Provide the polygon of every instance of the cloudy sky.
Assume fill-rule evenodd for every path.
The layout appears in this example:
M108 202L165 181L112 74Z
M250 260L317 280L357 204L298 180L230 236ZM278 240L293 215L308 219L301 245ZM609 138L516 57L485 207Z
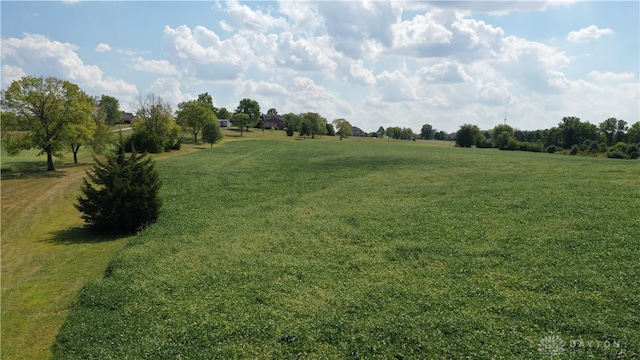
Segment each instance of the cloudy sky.
M341 117L369 132L388 126L412 127L417 133L425 122L442 131L453 132L466 122L488 129L503 122L506 110L508 124L526 131L556 126L563 116L577 116L596 125L611 116L633 123L640 119L639 1L452 1L430 2L406 1L320 1L240 2L235 0L214 2L124 1L45 1L1 1L1 84L3 89L23 75L53 76L74 82L91 95L107 94L119 99L122 110L135 111L135 97L152 91L174 105L208 91L218 106L233 110L243 97L257 100L264 112L273 107L281 113L317 112L329 120Z

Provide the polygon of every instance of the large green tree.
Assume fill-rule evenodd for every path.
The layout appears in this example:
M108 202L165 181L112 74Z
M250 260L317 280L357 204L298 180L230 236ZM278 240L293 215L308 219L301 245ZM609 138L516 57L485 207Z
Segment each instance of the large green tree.
M456 146L461 147L470 147L475 144L478 138L480 137L481 133L477 125L466 124L459 127L461 128L456 132Z
M336 130L336 134L340 136L340 140L344 139L343 138L343 137L351 135L352 131L352 126L350 122L345 119L341 118L337 119L334 119L333 122L332 122Z
M424 124L421 129L421 137L422 139L431 140L434 138L435 130L432 125L428 124Z
M598 128L605 137L607 145L611 146L618 142L622 142L625 141L626 133L628 129L626 121L617 119L613 117L606 120L599 124Z
M199 94L198 99L195 101L197 102L205 105L211 110L215 113L216 113L220 110L219 109L215 107L214 103L213 98L208 92L204 92L206 93Z
M159 194L161 183L159 176L150 157L138 154L134 151L127 157L122 139L116 149L108 155L105 162L96 159L91 171L87 171L87 176L83 180L81 188L82 195L78 197L76 207L82 214L82 218L89 228L102 232L115 233L131 233L140 230L157 219L161 205Z
M63 135L64 142L70 149L73 155L74 163L78 163L77 155L81 147L90 144L93 139L96 132L97 126L96 120L91 116L93 113L93 101L89 108L89 120L78 119L73 117L80 116L87 117L87 112L73 114L71 121Z
M326 135L326 122L328 121L317 113L309 113L311 112L302 114L302 118L309 123L308 124L309 132L312 138L315 138L316 135Z
M103 154L114 143L113 138L113 134L111 126L112 122L108 118L107 110L100 103L100 98L96 97L94 100L93 118L96 126L93 136L88 144L91 148L94 154Z
M218 119L227 119L227 120L231 119L232 114L224 107L223 107L219 109L216 114Z
M47 154L47 171L55 171L53 156L60 155L72 134L77 128L90 127L93 122L92 114L93 104L92 99L75 84L52 77L40 77L26 76L13 82L3 94L2 106L4 111L13 113L25 133L21 136L8 141L8 146L13 153L23 149L35 148L40 150L41 154Z
M208 104L196 100L194 101L183 102L178 104L177 119L178 124L185 128L189 129L194 138L194 142L197 142L197 138L203 127L207 123L217 121L216 115L213 109Z
M284 115L283 114L283 119L287 133L288 136L293 136L295 132L299 130L299 127L301 123L302 119L301 115L296 114L292 113L288 113Z
M632 124L627 133L627 139L628 143L633 144L640 144L640 121L639 121Z
M260 110L260 106L257 101L247 98L245 98L240 101L238 106L235 111L235 113L240 113L247 114L249 117L245 125L247 128L253 126L258 123L261 114Z
M176 122L170 105L161 97L149 92L146 96L138 96L137 103L136 120L134 123L134 132L145 137L149 137L157 139L161 144L164 149L171 149L179 142L180 134L180 127ZM140 152L146 151L148 149L135 149Z
M105 123L110 125L120 123L122 120L122 114L119 105L119 101L114 97L102 94L98 101L98 105L104 113L105 115Z
M244 113L236 113L232 115L231 119L231 123L235 126L239 128L241 132L241 136L243 136L243 132L245 127L249 127L253 122L248 114Z

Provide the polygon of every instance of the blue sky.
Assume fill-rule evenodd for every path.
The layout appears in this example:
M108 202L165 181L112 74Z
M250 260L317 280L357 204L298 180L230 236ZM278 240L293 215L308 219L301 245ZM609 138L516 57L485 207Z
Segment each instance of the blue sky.
M329 120L341 117L369 132L388 126L412 127L417 133L425 122L450 133L468 122L487 130L503 121L506 108L508 124L526 131L556 126L563 116L576 116L595 125L612 116L632 123L640 119L640 6L638 1L598 2L563 0L559 1L451 1L429 2L407 1L308 1L254 2L90 1L1 1L2 89L23 75L53 76L74 82L91 95L108 94L119 99L122 110L135 111L135 97L151 92L161 96L174 106L207 91L219 106L233 110L244 97L257 99L264 111L274 106L280 113L316 111Z

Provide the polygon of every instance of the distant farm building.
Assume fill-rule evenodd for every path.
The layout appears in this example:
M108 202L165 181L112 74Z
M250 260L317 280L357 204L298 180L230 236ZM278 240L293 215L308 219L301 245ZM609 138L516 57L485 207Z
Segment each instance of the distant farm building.
M261 114L261 119L264 123L264 127L267 129L274 128L279 130L283 130L285 128L285 124L281 115L267 114Z
M133 122L134 116L132 113L122 111L121 123L124 124L130 124Z
M351 135L353 136L362 137L366 137L367 135L368 134L361 129L357 127L353 126Z
M219 119L218 122L220 127L229 127L231 124L229 119Z

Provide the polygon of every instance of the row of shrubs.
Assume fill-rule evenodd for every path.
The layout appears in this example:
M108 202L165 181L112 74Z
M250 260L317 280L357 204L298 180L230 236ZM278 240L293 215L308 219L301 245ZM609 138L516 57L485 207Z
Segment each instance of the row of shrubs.
M620 142L609 148L605 143L600 143L590 140L586 140L579 146L574 144L570 150L565 150L554 145L547 146L546 148L540 143L522 142L511 138L508 143L499 147L500 150L514 150L553 153L560 152L571 155L594 155L600 153L604 153L608 158L631 159L638 159L640 156L640 144L629 144ZM492 143L488 141L484 143L477 144L477 147L486 148L492 147Z

